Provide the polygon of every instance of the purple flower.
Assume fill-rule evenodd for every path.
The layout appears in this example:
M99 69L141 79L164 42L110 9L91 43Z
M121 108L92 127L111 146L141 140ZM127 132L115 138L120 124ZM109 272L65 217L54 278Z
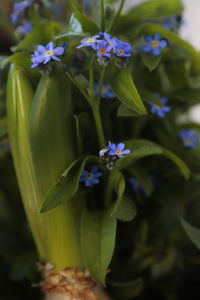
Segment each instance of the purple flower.
M183 144L186 148L193 149L197 148L198 140L197 135L195 131L190 129L181 129L179 133L179 137L181 140Z
M100 42L97 39L101 36L97 35L93 35L95 36L87 37L81 40L81 45L80 45L76 48L88 47L92 47L92 49L96 50L96 43Z
M41 45L38 45L37 49L31 57L32 64L31 67L32 68L38 67L39 64L45 64L52 60L60 61L60 60L57 56L63 55L64 51L64 47L56 47L54 43L52 41L45 46Z
M98 168L95 166L93 166L90 171L84 170L82 173L82 174L80 178L80 182L84 182L84 183L86 187L90 187L94 185L94 184L98 184L99 182L99 181L98 177L102 176L102 173L98 172Z
M97 55L99 57L106 57L111 58L111 55L112 45L108 44L108 42L103 40L101 41L96 45Z
M154 35L150 36L145 36L144 39L146 43L143 48L143 52L147 53L151 53L156 56L160 55L162 50L167 47L168 47L168 43L169 44L167 40L161 37L159 33L155 33Z
M32 29L32 23L28 21L24 23L24 24L17 27L18 32L19 32L25 35L25 34L29 33Z
M130 57L132 52L131 45L128 43L123 42L116 38L114 38L113 41L113 45L114 45L113 49L115 54L119 57Z
M131 150L127 149L124 150L125 145L124 143L120 143L116 145L117 144L112 143L110 146L109 155L114 156L118 156L116 157L121 158L125 156L123 155L130 154L131 152Z
M162 97L158 94L156 94L160 99L161 105L151 104L150 111L151 109L151 113L157 115L159 117L163 118L167 112L168 112L172 109L170 107L166 105L168 101L168 98L166 97Z
M109 86L105 81L101 89L101 97L104 98L114 98L116 97L111 90ZM94 89L95 95L98 95L99 86L98 83L95 83Z

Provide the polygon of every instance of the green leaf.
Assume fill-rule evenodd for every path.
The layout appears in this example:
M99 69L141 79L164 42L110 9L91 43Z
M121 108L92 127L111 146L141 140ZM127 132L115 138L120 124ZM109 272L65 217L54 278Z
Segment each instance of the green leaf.
M120 117L136 117L140 116L140 114L133 110L131 108L126 105L122 103L122 105L121 103L117 111L117 116Z
M26 35L24 39L15 47L13 49L14 51L18 51L29 47L34 45L34 44L38 45L39 44L44 44L44 45L53 40L56 34L60 31L60 27L57 23L50 21L46 21L35 25L32 31Z
M197 228L191 225L183 219L181 219L181 223L183 227L190 239L198 248L200 251L200 229Z
M181 1L179 0L154 0L150 1L146 1L136 6L128 12L137 17L141 17L143 20L160 19L165 18L176 15L181 13L183 9L183 5Z
M117 196L117 198L111 210L110 215L111 217L116 214L117 211L119 207L120 206L123 199L123 195L125 190L125 180L123 174L120 172L116 172L115 175L110 177L109 180L111 181L110 186L111 188L112 186L112 190L116 192Z
M130 221L134 219L137 213L137 210L135 205L132 199L128 198L124 196L114 215L116 218L122 221L126 222Z
M136 88L131 75L131 69L132 68L128 67L126 68L117 70L117 72L115 68L114 74L110 73L112 74L108 80L110 86L113 92L119 99L119 100L131 109L137 113L141 115L146 114L146 109Z
M164 155L177 165L178 168L185 178L186 179L188 179L190 175L190 171L188 167L183 161L182 159L181 159L176 155L172 152L164 148L162 148L163 152L163 156Z
M101 284L105 284L105 276L114 251L116 232L116 218L110 216L110 212L108 211L90 212L86 211L82 216L81 237L82 251L86 266L89 270L91 274L96 281Z
M146 140L128 140L124 142L126 148L131 150L132 152L129 154L121 158L116 162L112 171L111 174L114 174L117 170L121 170L132 165L134 162L140 158L146 157L152 155L158 154L162 154L163 153L162 148L158 145L150 141Z
M64 37L75 36L81 36L84 34L88 33L92 34L97 33L99 32L99 28L96 23L95 23L88 17L79 12L75 12L71 17L70 20L68 32L64 34L57 36L56 39L59 39Z
M112 293L115 297L115 298L120 300L123 299L131 299L139 295L142 291L144 287L144 282L142 278L137 279L132 281L126 282L117 283L119 282L110 282L111 289Z
M43 213L58 206L67 201L68 201L74 197L79 188L80 177L86 164L86 163L101 162L98 157L92 156L88 156L84 158L80 158L74 161L63 173L60 178L49 190L44 198L40 212Z
M159 64L161 59L161 55L156 56L149 53L141 53L140 55L143 62L146 67L151 71L155 69Z

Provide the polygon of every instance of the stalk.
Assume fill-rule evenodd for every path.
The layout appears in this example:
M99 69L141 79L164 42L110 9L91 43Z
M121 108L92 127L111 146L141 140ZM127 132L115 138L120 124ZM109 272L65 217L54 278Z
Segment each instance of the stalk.
M101 19L101 31L104 32L105 30L105 11L104 0L100 0L100 5Z
M35 95L28 79L28 75L21 66L16 65L12 65L9 72L7 91L7 102L8 124L9 137L14 164L25 210L41 261L46 263L39 263L40 270L44 280L39 284L46 300L72 300L76 299L85 300L108 300L101 287L94 282L87 270L83 270L84 266L81 255L79 230L80 226L80 217L83 207L84 199L74 200L68 202L44 214L39 213L44 196L51 185L55 183L66 167L74 160L73 127L71 122L73 119L73 109L71 99L69 82L62 75L58 74L51 76L46 75L42 77L37 88Z
M82 261L80 253L79 236L79 221L80 217L77 208L78 205L72 201L44 214L39 213L44 196L50 186L51 186L66 167L74 159L72 149L69 149L68 140L70 137L67 132L69 126L66 122L66 114L61 112L65 111L66 106L63 106L64 101L59 103L55 89L55 83L53 78L44 78L40 83L37 91L43 88L43 93L39 96L37 92L34 98L32 88L25 72L21 67L14 65L10 69L8 81L7 100L8 124L9 138L16 172L21 193L26 213L38 251L41 260L49 262L54 266L54 271L59 270L67 266L72 267L78 267L82 266ZM38 114L37 121L34 117L34 113L32 110L32 122L34 125L29 128L30 116L32 108L32 101ZM47 113L54 110L54 119L51 119L53 113L49 114L50 122L46 123L45 116L45 108ZM52 95L57 102L53 103L49 96ZM69 101L68 95L65 95L65 102ZM67 92L62 87L62 93ZM69 113L70 108L69 104L67 113Z
M125 0L121 0L121 1L115 16L112 21L108 29L108 32L112 32L113 28L114 28L117 21L121 13L125 3Z

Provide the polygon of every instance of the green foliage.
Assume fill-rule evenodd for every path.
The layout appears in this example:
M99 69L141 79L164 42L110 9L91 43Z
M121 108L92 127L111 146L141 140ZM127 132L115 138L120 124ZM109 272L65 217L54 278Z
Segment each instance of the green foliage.
M109 264L112 257L115 244L116 226L116 218L110 216L109 210L102 212L85 212L82 217L81 236L82 251L86 265L97 282L105 285L105 277L107 270ZM88 245L92 245L92 247L88 247Z
M200 248L200 229L197 228L193 226L187 222L183 219L182 218L181 223L185 231L190 239L198 248L199 250Z
M69 21L57 22L45 12L45 3L39 3L33 8L28 14L33 22L33 30L29 33L12 49L14 54L0 58L0 66L9 72L7 83L7 115L3 112L0 117L0 137L2 142L8 131L11 150L20 190L27 217L40 259L53 264L56 271L68 267L87 268L94 279L99 283L107 287L114 299L181 299L180 291L190 279L182 270L199 270L199 252L191 246L180 225L180 220L185 231L193 243L199 248L199 230L186 222L185 218L198 227L199 223L199 196L200 152L198 142L195 149L180 138L180 129L193 129L199 135L200 126L193 121L183 120L182 114L187 114L190 108L199 103L200 91L200 54L193 46L179 37L177 26L174 31L163 28L162 23L165 18L179 16L182 12L182 3L178 0L158 0L146 1L121 14L125 1L89 1L89 7L85 8L83 1L70 0L71 12L65 2L64 8L68 9ZM130 43L133 49L131 57L126 59L116 56L109 62L98 57L91 47L76 48L83 38L98 34L105 29L114 37ZM11 256L13 265L10 271L10 279L19 280L30 275L36 252L28 250L18 250L15 260L11 254L6 256L8 243L12 243L5 234L0 234L4 241L0 247L0 252L8 261ZM64 48L64 55L57 55L61 61L39 62L38 68L31 68L30 56L38 45L45 45L51 41ZM157 56L143 51L144 36L156 33L169 42L168 47ZM98 168L99 176L91 187L79 181L84 170L88 170L95 166ZM122 157L113 154L105 147L109 141L116 144L123 143L125 148L132 151ZM159 109L163 108L163 97L168 99L169 111L163 115L156 115L152 108ZM0 109L4 107L5 95L5 81L0 82ZM0 217L0 225L6 223L7 214L2 203ZM104 95L108 86L114 95L112 99ZM1 150L0 155L0 165L6 154ZM86 180L94 180L94 174L90 173ZM52 54L47 52L44 57Z

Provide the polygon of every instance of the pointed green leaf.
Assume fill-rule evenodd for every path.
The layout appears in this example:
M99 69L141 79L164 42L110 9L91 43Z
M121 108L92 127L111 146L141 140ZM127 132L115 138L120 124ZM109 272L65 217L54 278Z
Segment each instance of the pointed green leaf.
M154 70L159 64L161 59L161 55L156 56L149 53L141 53L140 55L142 60L144 64L149 70L150 71Z
M176 164L180 171L183 175L186 178L184 179L188 179L190 175L190 171L188 167L183 161L182 159L181 159L176 155L172 152L164 148L162 148L163 152L163 155L170 159L170 160Z
M67 201L68 201L74 197L79 188L80 177L86 164L86 163L97 162L99 163L99 158L94 156L86 156L88 157L78 159L71 164L64 172L61 176L61 178L51 187L50 188L46 195L42 204L41 211L39 212L43 213L58 206Z
M131 108L126 105L122 103L119 107L117 111L117 116L120 117L137 117L141 115L142 114L140 114L133 110Z
M116 68L114 74L111 74L110 78L108 80L110 86L113 92L119 99L119 100L131 109L137 113L141 115L142 114L147 114L146 109L143 103L131 76L131 69L132 68L128 67L127 68L116 70Z
M135 205L132 199L128 198L124 196L114 215L117 219L125 222L130 221L134 219L137 213L137 210Z
M89 270L91 274L97 282L101 284L105 284L105 276L114 251L116 232L116 218L110 216L110 212L108 211L90 212L86 211L82 216L81 237L82 251L86 266Z
M117 198L111 210L110 217L111 215L111 217L115 215L119 207L120 206L123 199L123 195L125 190L125 180L123 174L120 172L116 172L114 176L111 176L109 180L111 181L112 185L112 190L117 194Z
M183 227L190 239L198 248L200 251L200 229L197 228L193 226L187 222L183 219L181 219L181 223Z
M96 23L95 23L88 17L80 12L76 12L71 16L69 25L68 32L64 34L62 34L56 37L56 39L59 39L64 37L75 36L81 36L86 33L94 34L99 32L99 28Z

